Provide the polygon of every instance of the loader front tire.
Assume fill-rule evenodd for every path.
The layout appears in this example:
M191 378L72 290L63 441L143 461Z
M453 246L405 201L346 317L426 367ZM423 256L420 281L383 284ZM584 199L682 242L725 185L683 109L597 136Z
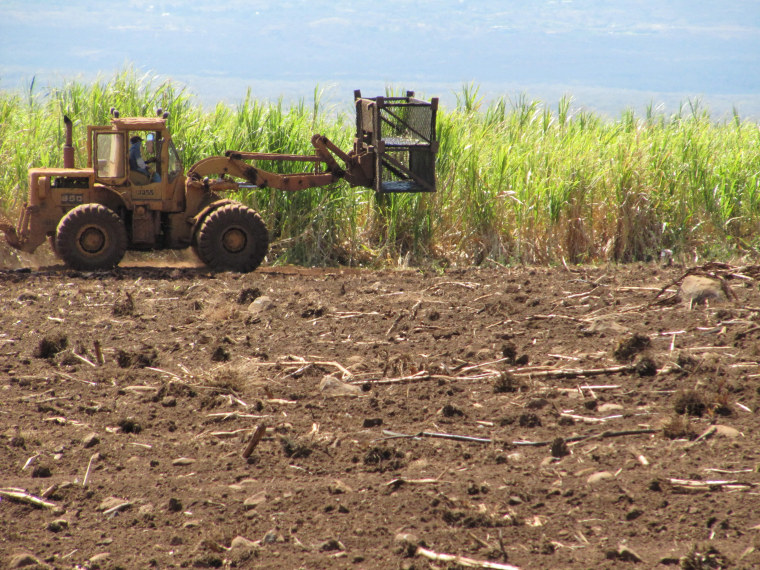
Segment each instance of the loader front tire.
M264 259L268 251L269 240L266 226L258 213L242 204L236 203L229 203L214 210L205 217L198 230L195 250L200 259L212 269L222 271L227 270L241 272L249 272L257 268Z
M96 270L113 268L122 260L127 248L127 235L124 222L114 211L100 204L83 204L72 209L61 219L57 227L54 249L67 265L77 270Z

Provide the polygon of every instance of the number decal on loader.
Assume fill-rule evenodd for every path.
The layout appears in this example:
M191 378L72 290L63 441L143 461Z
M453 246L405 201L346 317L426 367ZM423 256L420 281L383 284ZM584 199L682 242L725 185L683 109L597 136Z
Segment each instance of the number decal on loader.
M84 200L83 194L66 193L61 195L61 202L65 204L82 204Z

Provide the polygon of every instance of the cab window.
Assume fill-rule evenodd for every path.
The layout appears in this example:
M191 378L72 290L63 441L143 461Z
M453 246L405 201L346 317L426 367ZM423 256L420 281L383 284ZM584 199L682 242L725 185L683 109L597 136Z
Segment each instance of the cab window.
M123 133L118 133L107 132L103 133L98 133L96 137L95 164L96 176L100 178L123 178L125 175L125 164L124 137Z
M182 163L176 148L171 140L169 143L169 149L168 170L169 180L172 181L182 172Z

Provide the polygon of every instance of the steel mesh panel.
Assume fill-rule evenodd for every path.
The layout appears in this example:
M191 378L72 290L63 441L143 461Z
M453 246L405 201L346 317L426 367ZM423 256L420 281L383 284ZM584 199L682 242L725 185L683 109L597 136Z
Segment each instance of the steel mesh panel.
M380 110L381 122L381 137L387 145L409 146L416 145L429 145L432 139L432 115L433 111L430 105L401 104L395 105L386 103Z
M381 170L381 180L383 183L403 180L408 177L403 175L403 173L396 172L394 166L387 161L383 161L383 167ZM388 148L386 147L385 155L389 156L408 167L409 163L409 151L404 151L388 152Z

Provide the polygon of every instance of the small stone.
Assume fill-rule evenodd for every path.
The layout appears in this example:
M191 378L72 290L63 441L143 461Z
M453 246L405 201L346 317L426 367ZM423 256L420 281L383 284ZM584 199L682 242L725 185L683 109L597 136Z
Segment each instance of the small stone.
M715 435L730 438L734 438L738 437L743 434L738 430L732 427L723 425L715 425Z
M183 457L182 457L172 461L172 465L177 466L187 466L193 464L196 460L191 458Z
M525 408L531 410L540 410L544 408L550 404L548 400L544 398L536 398L532 399L526 403Z
M319 385L319 389L325 397L357 397L361 395L362 391L359 386L344 383L332 375L324 376Z
M261 491L245 499L243 504L246 510L251 510L266 502L267 499L265 491Z
M47 529L52 532L59 532L68 528L69 524L67 520L63 519L57 519L52 521L48 524Z
M161 401L161 405L164 407L174 407L177 405L177 401L176 397L172 396L165 396Z
M411 533L397 533L394 538L394 542L401 543L412 544L416 546L420 544L420 540L415 534Z
M348 485L340 480L335 480L334 482L328 485L328 492L333 495L350 493L354 490Z
M93 432L84 437L82 444L84 448L91 448L100 443L100 440L98 434Z
M414 533L397 533L394 538L394 542L399 546L398 550L407 557L411 557L415 555L417 548L421 543L420 539Z
M680 295L684 300L692 305L703 304L708 301L713 302L722 302L728 300L722 282L719 280L707 277L694 275L690 275L685 278L682 283L679 291Z
M13 556L10 561L8 568L13 569L24 568L43 569L51 567L29 553L21 553Z
M319 551L323 552L338 551L344 551L345 547L339 540L333 539L329 539L321 544L319 547Z
M640 555L635 552L627 546L622 544L618 546L617 550L610 550L606 552L606 558L612 560L616 559L622 561L639 563L643 561Z
M625 408L621 404L613 403L605 403L598 406L597 411L601 413L607 413L619 411L623 410Z
M253 314L257 315L268 310L272 309L275 305L273 301L270 297L266 296L260 296L250 303L248 307L248 311Z
M638 508L632 508L627 512L625 517L629 522L638 518L643 514L643 510Z
M629 332L629 328L617 322L610 320L605 317L601 317L594 320L588 327L583 330L583 333L604 335L613 337L623 335Z
M110 497L103 500L99 505L98 509L108 516L113 516L117 513L130 509L132 507L132 503L116 497Z
M115 507L124 503L124 499L112 496L106 498L102 500L98 507L98 511L105 511Z
M152 517L155 506L151 503L145 503L139 507L137 512L139 516L144 518L148 518Z
M713 425L703 432L696 440L703 440L717 436L729 438L736 438L744 435L739 431L733 427L722 425Z
M600 471L602 472L597 472L591 475L587 478L587 482L590 486L604 481L610 479L614 478L614 475L608 471Z
M228 561L231 567L253 567L245 563L255 557L259 548L259 543L250 540L242 536L236 536L231 542L229 550Z
M104 552L96 554L89 559L91 569L94 570L101 567L100 564L106 562L111 556L110 552Z
M250 540L244 537L240 536L236 536L231 542L230 549L249 549L256 548L257 546L256 542Z

